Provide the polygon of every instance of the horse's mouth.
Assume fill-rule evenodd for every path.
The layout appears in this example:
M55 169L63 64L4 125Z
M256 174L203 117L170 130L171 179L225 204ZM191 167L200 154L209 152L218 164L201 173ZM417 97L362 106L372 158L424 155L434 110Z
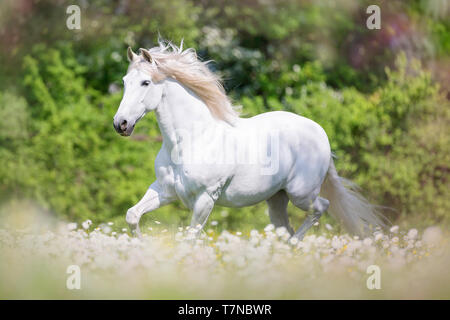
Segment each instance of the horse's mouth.
M132 135L133 132L136 124L145 114L144 112L144 114L140 116L135 120L134 121L125 119L123 118L119 118L119 120L114 120L113 126L116 131L119 135L127 137L128 136Z
M132 126L123 131L118 132L120 135L126 137L131 136L134 131L135 125L134 123Z
M119 133L122 136L126 137L131 136L134 130L134 124L133 126L130 130L126 130Z

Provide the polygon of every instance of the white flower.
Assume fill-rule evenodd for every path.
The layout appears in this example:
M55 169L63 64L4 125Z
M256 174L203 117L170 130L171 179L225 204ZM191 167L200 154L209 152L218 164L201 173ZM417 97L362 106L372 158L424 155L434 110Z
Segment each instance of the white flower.
M434 227L429 227L426 229L425 230L422 237L423 242L424 242L429 245L438 245L442 238L442 232L440 228L436 226Z
M103 233L108 234L113 230L108 226L103 226L102 229Z
M397 233L399 229L399 226L396 225L392 227L391 226L390 231L392 233Z
M339 237L334 236L331 242L331 244L332 248L336 249L340 249L343 245L342 241L338 238Z
M282 237L287 231L285 227L280 227L276 229L276 232L277 236Z
M132 238L130 242L132 242L130 243L134 245L138 245L142 242L138 239L140 238Z
M322 236L320 236L316 239L316 243L320 245L324 244L326 242L326 238Z
M92 225L92 221L91 220L87 220L83 222L82 225L83 229L87 230Z
M410 229L407 235L408 238L411 239L416 239L418 234L418 233L417 229Z
M329 224L327 224L325 225L326 229L331 230L334 228Z
M292 95L293 93L293 89L290 87L286 87L285 90L286 95Z
M217 226L218 225L218 221L214 220L215 221L211 221L211 225L213 226Z
M111 57L114 61L118 62L122 60L122 55L115 51L111 53Z
M107 222L89 233L83 228L77 229L74 223L70 232L66 224L59 224L56 232L32 234L32 230L5 230L0 225L0 248L19 254L18 258L32 256L46 259L57 265L71 263L79 265L95 274L105 285L104 289L108 291L107 280L99 271L107 271L108 276L121 281L126 280L131 289L142 288L149 284L155 283L162 288L175 284L187 289L194 288L204 296L220 294L223 289L236 289L235 285L270 297L283 295L286 290L294 292L298 289L298 283L303 280L326 279L327 275L347 281L343 276L348 274L359 282L368 266L374 264L391 269L388 273L399 267L402 277L392 278L396 287L408 293L408 284L434 272L435 268L428 268L427 263L433 266L447 248L443 238L443 230L435 227L427 229L421 240L417 241L419 234L413 231L385 235L378 230L373 237L358 240L347 234L329 236L327 231L323 235L311 233L302 241L290 235L285 228L276 228L272 225L266 226L265 231L251 230L248 237L240 232L223 231L216 236L211 233L199 233L196 228L175 227L174 236L165 229L157 233L153 232L139 239L124 233L111 232L107 234L105 230L111 229ZM429 243L438 244L437 248L430 248Z
M155 222L154 220L155 224L159 224L158 225L162 223L160 222L155 220Z
M67 225L67 229L71 231L76 229L77 227L77 223L70 223L68 224Z

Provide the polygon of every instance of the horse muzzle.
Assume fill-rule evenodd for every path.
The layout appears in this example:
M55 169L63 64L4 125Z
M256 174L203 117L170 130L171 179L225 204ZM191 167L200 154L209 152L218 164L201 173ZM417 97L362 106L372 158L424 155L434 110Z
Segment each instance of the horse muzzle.
M117 118L116 120L115 118L113 124L116 131L118 133L123 136L130 136L132 133L134 129L135 125L135 121L129 121L123 118Z

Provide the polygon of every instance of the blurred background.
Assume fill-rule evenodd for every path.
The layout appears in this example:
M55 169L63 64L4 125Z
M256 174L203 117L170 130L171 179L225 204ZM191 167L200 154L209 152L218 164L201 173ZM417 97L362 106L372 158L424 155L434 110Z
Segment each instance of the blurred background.
M125 211L140 199L154 178L154 160L161 145L161 138L154 114L148 114L138 125L132 138L121 137L113 129L112 120L122 96L122 77L127 71L126 48L154 47L159 35L178 44L184 39L185 47L194 47L202 59L215 61L209 66L224 78L227 91L235 103L242 105L244 117L272 110L287 110L313 119L325 128L337 158L336 165L341 175L354 180L373 203L391 207L386 213L395 224L419 227L450 222L449 172L450 168L450 4L447 0L373 1L227 0L206 1L174 0L159 1L131 0L3 0L0 4L0 206L0 215L17 210L26 215L27 208L38 208L60 219L77 222L91 219L95 224L111 221L120 227L125 226ZM209 221L218 221L217 229L242 230L261 228L270 222L263 204L238 210L216 207ZM143 216L142 223L158 220L167 228L188 225L191 215L179 202ZM376 3L381 9L381 30L370 30L366 27L367 7ZM68 30L66 8L73 3L81 7L81 30ZM291 223L297 228L304 214L290 206ZM332 219L326 216L325 221L333 225Z

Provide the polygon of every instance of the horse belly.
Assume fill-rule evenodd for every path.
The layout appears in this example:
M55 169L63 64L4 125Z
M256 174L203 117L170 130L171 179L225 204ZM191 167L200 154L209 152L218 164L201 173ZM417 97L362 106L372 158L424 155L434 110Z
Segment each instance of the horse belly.
M242 207L254 205L271 197L279 190L283 188L286 180L285 177L276 177L262 176L258 177L257 175L246 174L241 176L235 176L227 186L222 191L216 203L218 205L228 207Z
M258 157L247 163L237 163L234 168L232 177L227 185L222 190L222 192L217 201L217 204L230 207L240 207L253 205L269 198L285 186L289 175L290 169L293 165L295 160L289 150L289 146L281 139L277 145L277 151L276 153L270 144L261 143L258 148L251 151L264 155L271 155L268 158Z

